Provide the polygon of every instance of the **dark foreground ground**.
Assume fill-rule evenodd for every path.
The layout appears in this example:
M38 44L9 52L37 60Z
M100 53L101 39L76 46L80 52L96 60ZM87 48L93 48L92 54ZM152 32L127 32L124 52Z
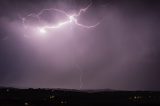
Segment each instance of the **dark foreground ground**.
M76 90L48 89L23 89L5 88L1 88L0 91L0 106L62 106L66 105L83 106L94 106L92 105L101 106L125 106L125 105L129 106L144 105L148 105L152 106L155 105L160 106L160 92L134 91L113 91L109 90L103 91L82 91Z

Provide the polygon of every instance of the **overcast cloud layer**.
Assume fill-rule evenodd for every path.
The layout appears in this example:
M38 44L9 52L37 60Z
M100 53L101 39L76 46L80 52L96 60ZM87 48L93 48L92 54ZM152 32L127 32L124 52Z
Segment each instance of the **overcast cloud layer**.
M92 6L84 13L78 19L82 24L91 25L99 21L102 21L97 27L89 29L82 28L75 25L69 25L57 30L52 30L43 37L24 29L21 18L26 16L31 13L37 13L46 8L55 8L63 10L69 13L73 13L79 11L79 9L88 5L91 1L83 0L1 0L0 3L0 74L0 86L23 87L34 87L51 88L62 88L79 89L81 83L83 89L106 89L106 88L122 90L160 90L160 48L160 21L160 3L157 1L141 0L143 1L135 0L132 1L128 0L122 1L110 0L106 1L98 0L93 0ZM59 17L60 13L46 13L44 15L44 19L49 25L51 15ZM33 24L38 24L36 20L28 18L27 21ZM63 20L67 17L62 17L54 20L54 23Z

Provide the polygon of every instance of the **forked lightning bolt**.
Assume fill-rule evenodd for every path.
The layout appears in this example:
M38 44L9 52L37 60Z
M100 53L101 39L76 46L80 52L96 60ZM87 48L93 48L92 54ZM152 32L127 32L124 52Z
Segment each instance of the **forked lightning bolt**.
M66 12L62 10L52 8L48 9L44 9L39 12L38 14L32 13L28 15L27 16L26 18L22 18L22 21L24 22L22 22L25 27L26 27L25 23L27 22L25 22L27 19L27 17L31 17L38 18L36 19L40 22L41 21L40 16L41 15L46 11L55 11L60 13L66 16L67 18L67 20L63 22L61 22L55 25L47 25L38 27L39 32L44 33L46 33L46 30L49 29L56 29L60 28L65 25L68 24L73 23L78 26L85 28L91 28L95 27L101 23L99 22L96 23L96 24L88 26L86 25L82 25L84 24L79 23L77 17L78 17L83 13L87 11L88 9L92 4L91 2L87 7L80 9L78 13L75 13L71 15Z
M88 28L93 28L100 24L100 22L97 22L96 24L88 26L80 23L78 21L78 17L82 15L81 14L87 11L92 4L91 2L87 7L83 8L80 9L78 13L75 13L71 15L66 12L62 10L52 8L48 9L44 9L39 12L38 14L32 13L23 18L20 19L22 19L22 23L25 29L27 29L28 25L27 27L26 22L28 19L28 17L33 17L37 19L39 23L40 21L41 23L41 20L40 15L41 15L46 11L55 11L64 15L67 17L67 20L54 25L52 25L38 26L37 28L40 33L46 33L47 31L47 29L58 29L68 24L74 23L75 25L85 28L90 29ZM82 89L83 87L83 79L82 81L83 73L83 69L82 71L80 67L77 63L75 66L78 70L80 72L79 81L80 85L79 88Z

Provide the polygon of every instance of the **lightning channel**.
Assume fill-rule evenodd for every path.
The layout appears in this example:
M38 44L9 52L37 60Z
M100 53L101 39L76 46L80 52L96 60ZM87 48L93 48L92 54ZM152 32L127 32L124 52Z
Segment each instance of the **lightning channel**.
M67 20L62 22L57 23L59 24L51 25L39 26L38 28L39 32L44 33L45 33L47 29L57 29L62 27L66 25L67 24L73 23L78 26L85 28L93 28L99 25L100 23L101 22L97 22L96 24L88 26L89 25L85 25L78 22L78 17L80 17L82 13L84 13L91 7L92 3L92 1L87 7L83 8L80 9L78 13L75 13L71 15L64 11L59 9L50 8L48 9L44 9L39 12L40 13L34 14L36 13L32 13L28 15L27 16L27 17L22 18L22 23L25 28L27 28L27 25L25 24L28 17L33 17L39 20L37 21L40 22L41 22L40 14L41 15L46 11L55 11L60 13L66 16L67 18Z

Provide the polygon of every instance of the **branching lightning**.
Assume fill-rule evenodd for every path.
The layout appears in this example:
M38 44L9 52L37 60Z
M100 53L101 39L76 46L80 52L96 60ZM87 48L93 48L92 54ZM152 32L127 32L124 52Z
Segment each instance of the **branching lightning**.
M52 8L48 9L44 9L39 12L38 14L32 13L28 15L27 16L27 17L23 18L22 19L23 22L22 22L25 28L26 28L25 21L28 19L26 18L28 17L32 17L36 18L40 23L41 20L40 15L41 15L46 11L55 11L60 13L66 16L67 18L67 20L63 22L61 22L55 25L50 25L40 26L36 28L38 29L40 33L46 33L47 31L47 29L57 29L62 27L67 24L73 23L78 26L85 28L91 28L95 27L101 23L99 22L96 23L96 24L88 26L86 25L82 25L84 24L79 23L77 18L80 16L82 16L80 15L88 10L88 9L92 4L91 2L87 7L80 9L78 13L75 13L71 15L66 12L62 10Z
M46 11L55 11L62 14L67 17L66 21L60 22L58 24L48 25L43 26L39 26L36 28L39 33L43 34L47 33L47 30L50 29L57 29L61 28L66 25L69 24L74 24L80 27L88 29L93 28L99 25L100 23L100 21L93 25L88 26L83 24L79 23L78 18L79 17L84 13L91 7L92 3L90 3L87 7L83 8L80 9L78 13L70 14L69 14L66 12L62 10L52 8L46 9L41 10L38 14L32 13L23 18L20 19L22 19L22 23L25 29L29 28L28 27L26 23L26 22L28 19L28 17L31 17L36 18L39 23L41 22L41 20L40 16ZM82 80L83 74L83 69L82 71L80 67L77 63L75 66L78 70L80 74L79 75L79 85L80 83L79 88L82 89L83 87L83 78Z

